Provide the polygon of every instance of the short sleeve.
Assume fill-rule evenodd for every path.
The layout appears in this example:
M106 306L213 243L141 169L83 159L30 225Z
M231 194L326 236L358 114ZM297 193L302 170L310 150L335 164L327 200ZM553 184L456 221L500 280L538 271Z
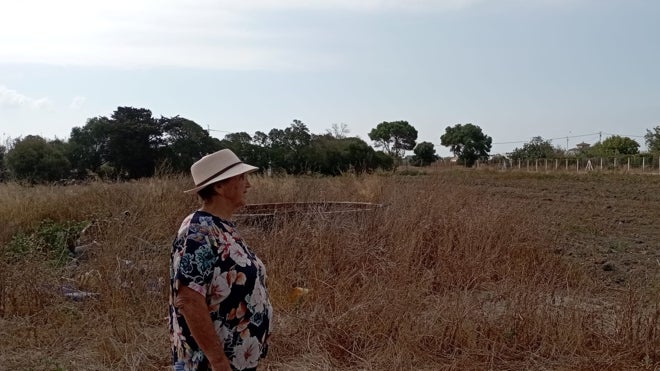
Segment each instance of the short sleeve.
M205 296L213 278L214 266L218 258L213 245L213 238L211 232L212 225L193 218L188 227L178 238L180 258L178 266L175 269L175 280L178 281L177 285L185 285Z

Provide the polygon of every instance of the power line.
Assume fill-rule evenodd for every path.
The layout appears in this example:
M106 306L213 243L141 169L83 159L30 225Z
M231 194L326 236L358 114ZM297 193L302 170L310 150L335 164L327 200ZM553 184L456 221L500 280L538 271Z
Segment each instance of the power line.
M499 144L497 145L504 144L516 144L525 143L529 141L510 141L508 142L501 142L491 143L494 144Z
M598 135L600 135L600 131L595 133L585 134L575 135L571 135L558 137L545 139L544 140L550 141L557 140L561 140L573 138L588 137ZM527 143L530 141L528 140L523 140L521 141L515 141L501 142L491 143L494 144L510 144Z
M223 130L211 129L209 125L207 125L207 131L210 132L220 132L227 133L231 133L233 132Z
M606 132L602 133L607 135L614 136L628 137L645 138L645 136L633 135L614 134L610 133L604 133Z

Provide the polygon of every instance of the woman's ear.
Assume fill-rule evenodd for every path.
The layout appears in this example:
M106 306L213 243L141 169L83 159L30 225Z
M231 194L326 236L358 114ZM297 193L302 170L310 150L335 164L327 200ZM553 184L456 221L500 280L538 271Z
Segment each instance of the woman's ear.
M214 183L214 189L217 194L221 194L223 187L223 182L216 182L218 183Z

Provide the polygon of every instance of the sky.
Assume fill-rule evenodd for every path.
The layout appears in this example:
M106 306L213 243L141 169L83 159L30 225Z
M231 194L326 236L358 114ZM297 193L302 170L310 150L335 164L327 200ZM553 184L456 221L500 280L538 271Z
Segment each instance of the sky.
M646 131L660 124L660 0L258 0L246 1L212 0L25 0L0 2L0 140L36 135L67 140L73 127L83 127L89 117L110 116L120 106L148 108L154 117L178 115L193 120L220 140L226 133L280 130L300 119L315 134L324 134L334 126L346 125L349 136L358 136L372 145L367 133L383 121L405 120L418 130L418 142L432 142L441 157L451 153L439 143L446 127L469 123L479 126L493 141L491 153L507 153L539 135L561 148L572 148L579 142L593 143L612 135L628 136L643 145Z

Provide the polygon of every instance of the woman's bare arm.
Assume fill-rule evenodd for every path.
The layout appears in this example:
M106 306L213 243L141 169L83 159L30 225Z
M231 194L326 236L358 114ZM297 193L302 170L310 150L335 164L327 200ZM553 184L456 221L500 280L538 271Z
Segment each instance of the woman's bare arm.
M202 295L190 288L182 285L178 290L175 302L175 305L183 316L194 339L197 343L208 359L214 371L227 371L231 370L229 361L224 352L224 348L215 331L213 323L211 319L205 299Z

